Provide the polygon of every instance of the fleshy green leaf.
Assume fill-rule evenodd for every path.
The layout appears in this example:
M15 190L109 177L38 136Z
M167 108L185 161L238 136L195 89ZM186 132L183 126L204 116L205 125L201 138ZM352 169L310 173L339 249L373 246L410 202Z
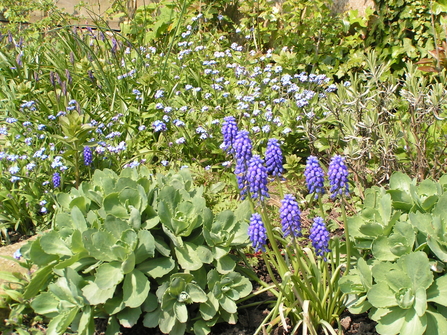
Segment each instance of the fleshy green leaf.
M123 300L126 306L131 308L135 308L141 306L147 297L150 289L150 284L148 279L140 270L135 269L130 273L125 276L123 287Z

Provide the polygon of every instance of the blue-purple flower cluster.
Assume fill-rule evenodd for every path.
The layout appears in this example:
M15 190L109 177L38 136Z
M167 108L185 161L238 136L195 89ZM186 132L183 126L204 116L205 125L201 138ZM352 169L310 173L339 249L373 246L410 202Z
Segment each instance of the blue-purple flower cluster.
M321 217L314 217L313 224L311 228L311 232L309 238L312 242L312 245L315 250L317 255L322 256L326 253L332 251L328 248L329 244L330 236L325 224Z
M349 191L348 168L344 162L345 158L338 155L335 155L331 160L327 174L330 186L331 198L335 198L338 196L349 196ZM314 156L309 156L306 164L306 168L304 174L306 178L306 182L309 193L314 193L316 198L325 193L324 184L324 179L325 173L321 167L318 159Z
M281 224L284 237L291 235L295 237L301 236L301 212L295 197L291 194L286 194L281 202L280 213Z
M259 250L265 251L265 247L267 240L267 233L261 215L258 213L253 213L250 219L250 224L248 230L248 234L254 248L256 252L261 251Z

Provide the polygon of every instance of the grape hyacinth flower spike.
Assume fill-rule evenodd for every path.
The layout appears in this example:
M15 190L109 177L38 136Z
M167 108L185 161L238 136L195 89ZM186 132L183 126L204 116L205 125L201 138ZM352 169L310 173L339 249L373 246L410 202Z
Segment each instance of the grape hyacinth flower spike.
M312 245L316 252L317 256L324 256L324 253L332 251L328 247L330 238L329 233L323 220L321 217L315 217L313 221L309 238L312 242Z
M237 178L238 186L243 200L247 191L247 179L246 175L248 163L252 156L252 144L249 135L248 131L242 131L238 132L233 145L234 150L236 159L236 164L235 173Z
M237 123L235 117L231 116L229 116L224 118L224 122L223 122L221 130L223 137L223 141L222 146L223 150L229 153L234 153L234 149L233 145L237 135L238 131Z
M250 160L249 163L246 176L249 187L249 190L253 199L259 199L262 201L264 197L268 198L269 196L267 185L267 170L264 165L264 161L258 155L254 155Z
M331 160L328 170L328 177L331 188L330 187L331 194L332 192L331 198L335 198L339 195L343 195L348 196L349 194L348 173L349 175L348 169L344 162L344 157L336 155Z
M253 213L250 219L250 224L248 230L248 234L256 253L260 250L265 251L265 247L267 238L267 235L265 227L262 221L261 215L257 213Z
M291 194L286 194L281 202L280 216L284 238L290 234L294 237L298 237L301 236L301 216L300 218L301 213L297 202L295 197Z
M325 193L324 186L324 172L321 167L318 158L314 156L309 156L307 160L304 174L306 181L306 183L309 193L315 193L316 200L321 195Z
M57 172L56 171L53 175L52 181L53 183L54 188L56 188L60 187L61 183L61 177L59 173Z
M280 177L283 172L283 157L279 142L276 138L271 138L268 142L265 156L266 162L267 172L269 175L276 176Z
M90 166L92 164L93 158L92 151L90 147L89 146L85 146L83 152L84 162L85 166Z

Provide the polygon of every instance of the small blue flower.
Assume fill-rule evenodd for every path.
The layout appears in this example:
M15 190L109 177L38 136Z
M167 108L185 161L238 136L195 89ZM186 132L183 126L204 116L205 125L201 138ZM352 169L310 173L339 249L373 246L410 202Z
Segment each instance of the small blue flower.
M265 227L262 221L261 215L257 213L253 213L250 219L250 224L248 230L248 234L254 248L257 253L260 250L265 251L265 247L267 238L267 235Z
M323 220L321 217L315 217L313 221L309 238L312 242L312 245L315 250L317 255L324 256L324 253L332 251L328 247L330 238L329 233Z
M331 188L330 190L332 194L330 198L334 198L339 195L343 195L348 196L349 192L348 175L349 175L348 169L344 162L344 157L336 155L331 160L328 170L328 177Z
M315 193L315 197L318 198L319 194L325 194L324 185L324 172L321 167L318 158L314 156L309 156L307 160L306 166L304 174L306 179L306 182L309 193Z
M264 161L258 155L254 155L250 160L248 165L246 177L249 186L249 190L253 199L259 198L262 201L264 197L268 198L269 196L267 185L267 170L264 165Z
M56 171L53 175L52 180L54 188L56 188L60 187L61 183L61 177L59 173L57 172Z
M236 164L235 173L237 177L238 185L243 200L247 191L247 179L246 174L248 163L252 156L252 144L249 135L248 131L243 130L238 132L233 144L233 148L235 153L236 159Z
M18 260L22 257L22 255L20 249L20 248L18 249L14 252L13 257Z
M286 194L281 202L280 215L281 222L282 226L282 230L284 234L284 238L290 234L294 237L301 236L301 216L300 218L301 213L297 202L295 197L290 194Z
M155 132L164 131L168 130L167 129L167 127L165 123L159 120L153 122L152 127L153 127Z
M85 166L90 166L92 164L93 158L92 151L90 147L89 146L85 146L83 151L84 163Z
M267 171L268 174L274 176L281 176L283 172L283 157L279 142L276 138L271 138L268 142L266 151L265 155Z

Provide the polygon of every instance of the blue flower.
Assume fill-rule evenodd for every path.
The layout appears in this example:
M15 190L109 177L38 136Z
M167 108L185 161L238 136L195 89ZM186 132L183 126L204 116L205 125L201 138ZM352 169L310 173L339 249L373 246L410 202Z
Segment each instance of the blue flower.
M281 176L283 172L283 167L282 163L283 161L283 157L279 142L276 138L271 138L268 142L265 157L266 161L267 173L274 176Z
M331 160L328 170L328 177L331 188L330 190L332 194L330 198L334 198L340 195L344 195L348 196L349 194L348 173L349 175L348 169L344 162L344 157L336 155Z
M234 151L236 158L236 164L235 173L237 177L238 185L242 198L244 198L246 191L247 181L246 174L248 163L252 156L252 144L249 135L248 131L243 130L238 132L234 141L233 146Z
M18 260L22 257L22 255L20 249L20 248L18 249L14 252L13 257Z
M306 182L309 193L315 193L315 197L318 198L319 194L325 194L324 185L324 172L321 167L318 158L314 156L309 156L307 160L306 166L304 174L306 179Z
M60 187L61 183L61 177L59 173L55 172L53 175L52 181L53 183L54 188L56 188Z
M92 151L90 147L89 146L85 146L83 152L84 162L85 166L88 166L92 164L93 158Z
M257 213L253 213L250 219L250 224L248 230L248 234L254 248L257 253L260 250L265 251L265 247L267 238L266 230L262 221L261 215Z
M234 150L233 145L237 135L238 131L237 123L235 117L231 116L229 116L224 118L224 122L223 122L221 130L223 137L224 141L223 142L223 149L228 152L230 153L234 153Z
M312 245L315 250L317 255L322 256L327 252L332 251L328 247L330 238L329 233L323 220L321 217L315 217L313 221L309 238L312 242Z
M280 215L281 222L282 226L282 230L284 234L284 238L290 234L295 237L301 236L301 219L300 217L301 213L297 202L295 197L290 194L286 194L281 202Z
M264 165L264 161L258 155L254 155L250 160L248 165L247 172L246 176L252 198L258 198L262 201L264 197L269 197L267 185L267 170Z
M153 122L152 127L153 127L155 132L164 131L168 130L167 129L166 124L163 122L159 120Z

